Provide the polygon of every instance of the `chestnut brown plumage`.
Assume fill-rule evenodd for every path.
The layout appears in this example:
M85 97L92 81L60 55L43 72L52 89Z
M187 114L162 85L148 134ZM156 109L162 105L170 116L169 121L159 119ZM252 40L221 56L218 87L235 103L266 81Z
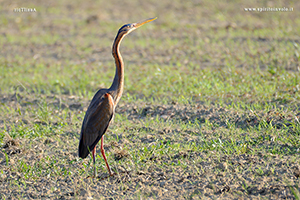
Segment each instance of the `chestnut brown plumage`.
M96 146L100 139L101 141L101 152L108 170L109 174L112 175L112 173L106 158L103 146L103 137L109 125L114 114L115 107L116 107L121 97L123 92L124 78L124 65L122 57L119 50L119 47L122 40L127 34L146 23L154 20L157 18L151 18L144 21L137 23L127 24L121 27L118 32L113 44L112 50L112 54L115 60L116 67L116 71L114 79L112 84L109 89L100 89L94 96L86 112L82 125L80 138L79 145L79 157L85 158L92 152L94 168L94 176L96 176L95 158Z

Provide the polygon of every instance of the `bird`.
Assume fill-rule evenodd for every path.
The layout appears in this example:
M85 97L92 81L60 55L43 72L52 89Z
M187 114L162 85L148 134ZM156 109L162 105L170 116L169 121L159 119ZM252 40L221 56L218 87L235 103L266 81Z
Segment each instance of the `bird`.
M126 24L119 29L112 46L112 54L115 60L116 70L114 78L111 86L107 89L101 89L97 91L89 105L87 110L82 124L79 143L78 152L79 157L85 159L90 153L92 153L94 168L94 177L96 177L95 154L96 156L96 146L101 139L101 145L100 150L105 162L109 175L112 176L113 174L111 169L108 163L106 158L105 153L103 146L104 140L104 135L107 129L110 124L115 112L115 109L121 97L123 92L124 82L124 64L119 48L121 42L125 36L134 30L143 25L147 23L157 19L156 17L154 18L150 18L141 22Z

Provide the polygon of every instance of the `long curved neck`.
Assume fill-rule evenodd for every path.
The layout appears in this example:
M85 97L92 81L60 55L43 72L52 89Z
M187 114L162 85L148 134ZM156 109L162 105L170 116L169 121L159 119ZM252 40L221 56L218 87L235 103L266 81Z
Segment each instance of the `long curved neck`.
M114 79L112 84L110 88L109 87L109 91L112 91L112 93L115 103L114 105L116 106L119 101L121 97L123 92L124 80L124 63L121 55L119 49L120 44L122 40L126 34L122 33L118 33L114 41L114 43L112 49L112 54L115 60L116 70Z

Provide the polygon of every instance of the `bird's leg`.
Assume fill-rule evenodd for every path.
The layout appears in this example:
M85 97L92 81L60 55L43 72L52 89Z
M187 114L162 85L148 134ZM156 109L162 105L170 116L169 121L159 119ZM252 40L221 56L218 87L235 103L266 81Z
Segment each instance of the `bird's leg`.
M94 177L96 177L96 173L97 175L96 170L95 160L96 150L96 146L95 146L92 152L93 159L94 169Z
M111 177L113 174L114 173L112 173L106 158L104 150L103 145L104 136L102 136L101 141L101 152L103 157L105 161L105 163L107 167L108 171Z

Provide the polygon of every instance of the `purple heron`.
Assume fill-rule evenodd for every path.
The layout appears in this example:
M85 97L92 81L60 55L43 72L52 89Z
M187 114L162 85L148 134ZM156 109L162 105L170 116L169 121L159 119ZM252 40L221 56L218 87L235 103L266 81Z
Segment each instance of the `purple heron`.
M114 114L115 109L121 97L123 92L124 78L124 63L121 55L119 49L120 44L122 40L127 34L146 23L151 22L157 18L151 18L144 21L136 23L127 24L121 27L118 32L114 41L112 48L112 54L115 60L116 70L115 76L112 84L109 89L100 89L94 96L86 112L82 125L80 138L79 145L79 157L86 158L89 154L91 150L92 152L94 168L94 177L96 177L96 169L95 162L96 146L101 138L101 153L104 159L107 168L110 175L113 175L106 158L103 146L103 138L106 131L109 125Z

